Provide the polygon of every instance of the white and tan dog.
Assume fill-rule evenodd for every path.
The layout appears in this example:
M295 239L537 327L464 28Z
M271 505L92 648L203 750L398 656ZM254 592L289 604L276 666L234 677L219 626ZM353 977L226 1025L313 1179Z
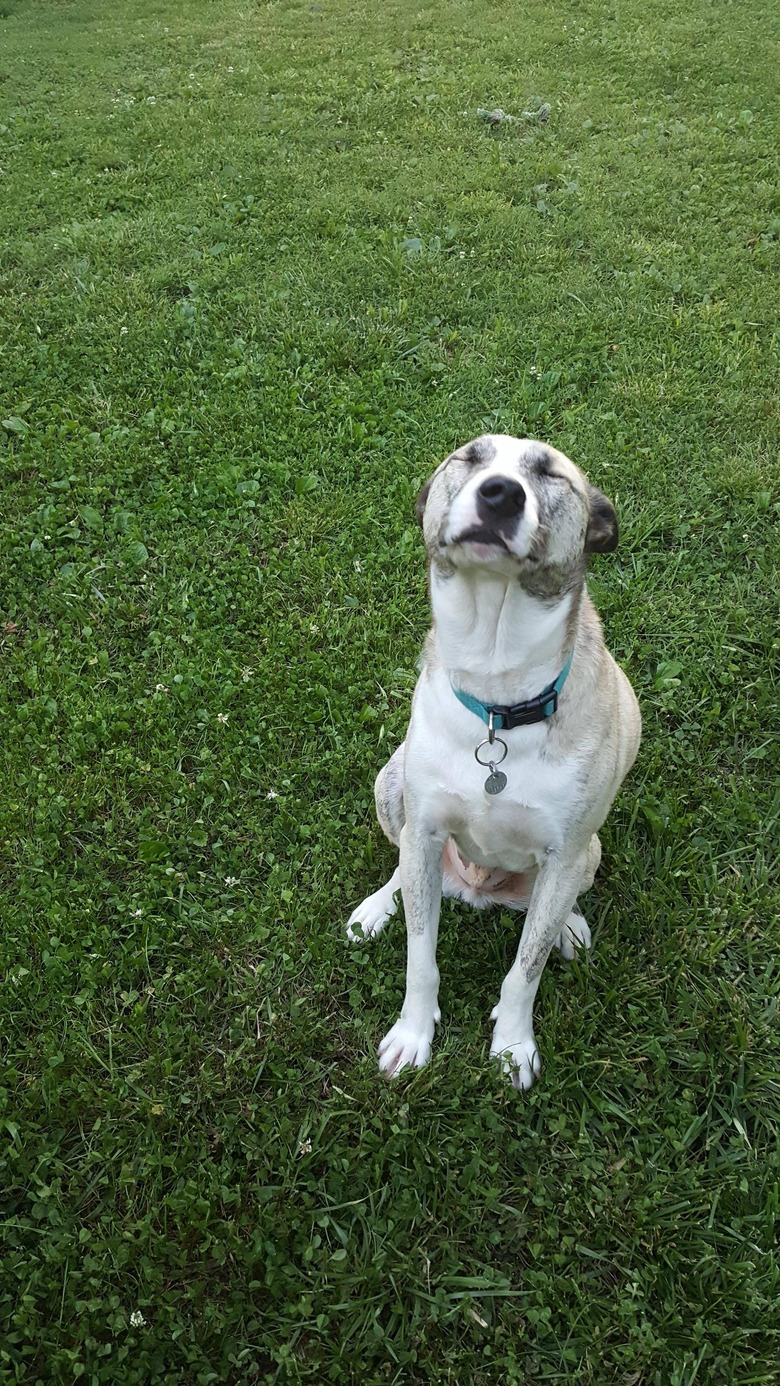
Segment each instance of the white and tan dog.
M438 468L417 501L428 554L433 624L425 648L406 739L380 773L374 786L378 818L389 839L400 847L400 864L389 882L355 909L346 928L351 939L378 934L395 911L398 888L403 895L408 941L406 992L400 1017L380 1044L380 1068L389 1075L427 1062L439 1013L436 945L442 892L482 907L495 903L527 912L516 959L504 981L496 1008L491 1053L500 1059L516 1087L529 1088L540 1069L531 1010L543 968L554 943L567 958L591 941L588 926L575 908L577 896L591 887L602 851L597 833L639 748L641 724L633 688L605 648L600 622L584 585L587 554L611 551L618 541L614 508L567 457L546 444L487 434L453 453Z

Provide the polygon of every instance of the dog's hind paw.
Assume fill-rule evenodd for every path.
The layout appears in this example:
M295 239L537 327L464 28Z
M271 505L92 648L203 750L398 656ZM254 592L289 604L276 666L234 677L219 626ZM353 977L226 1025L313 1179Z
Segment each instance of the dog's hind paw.
M555 944L564 959L572 960L580 949L589 949L591 945L591 932L583 916L573 911L569 916L564 927Z
M376 892L368 897L353 911L346 925L346 933L349 940L353 942L377 936L381 932L397 910L395 895L398 885L391 881Z
M530 1089L541 1071L541 1058L533 1037L527 1041L504 1045L494 1037L491 1047L491 1056L499 1061L502 1070L508 1077L517 1091Z
M431 1017L430 1022L419 1026L410 1021L400 1018L380 1043L379 1050L379 1069L389 1077L394 1077L405 1067L422 1067L430 1058L434 1027L435 1017Z

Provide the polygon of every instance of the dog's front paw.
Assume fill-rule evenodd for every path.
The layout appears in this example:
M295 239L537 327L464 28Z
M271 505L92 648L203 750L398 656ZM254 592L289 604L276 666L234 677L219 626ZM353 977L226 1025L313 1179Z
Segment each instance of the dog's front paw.
M379 1050L379 1069L390 1077L394 1077L405 1067L422 1067L430 1058L435 1022L433 1015L429 1022L420 1024L400 1018L380 1043Z
M559 949L562 957L567 960L572 960L580 949L589 949L591 945L591 932L584 918L576 912L571 912L561 933L556 940L555 946Z
M500 1036L494 1034L490 1052L492 1057L498 1060L502 1069L517 1090L529 1090L541 1070L541 1057L532 1035L528 1040L512 1043L503 1041Z

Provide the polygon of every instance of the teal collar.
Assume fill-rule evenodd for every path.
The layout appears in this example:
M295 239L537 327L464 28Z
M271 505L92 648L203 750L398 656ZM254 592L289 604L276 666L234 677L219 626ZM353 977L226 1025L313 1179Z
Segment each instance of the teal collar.
M493 705L485 703L463 691L453 688L453 692L463 706L480 717L483 722L498 731L512 729L516 727L530 725L552 717L557 710L559 694L571 669L573 654L570 654L556 680L535 697L514 705Z

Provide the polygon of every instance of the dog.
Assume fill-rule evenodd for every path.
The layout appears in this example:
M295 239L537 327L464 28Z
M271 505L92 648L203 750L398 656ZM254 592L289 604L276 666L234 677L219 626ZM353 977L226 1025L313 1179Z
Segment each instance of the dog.
M601 625L584 583L588 555L615 550L619 533L614 507L566 456L545 443L489 433L453 452L436 470L417 499L427 553L432 625L424 649L406 738L376 778L375 797L378 819L389 840L399 847L399 865L388 882L353 911L346 928L349 939L378 935L394 912L400 888L407 927L406 993L400 1017L379 1045L379 1067L388 1077L427 1063L439 1014L436 945L442 893L481 908L496 904L526 913L516 958L501 986L490 1049L518 1090L530 1088L541 1067L533 1026L533 1002L547 958L556 943L565 958L591 943L589 927L575 907L578 895L591 887L602 855L598 832L639 749L642 721L633 688L606 648Z

